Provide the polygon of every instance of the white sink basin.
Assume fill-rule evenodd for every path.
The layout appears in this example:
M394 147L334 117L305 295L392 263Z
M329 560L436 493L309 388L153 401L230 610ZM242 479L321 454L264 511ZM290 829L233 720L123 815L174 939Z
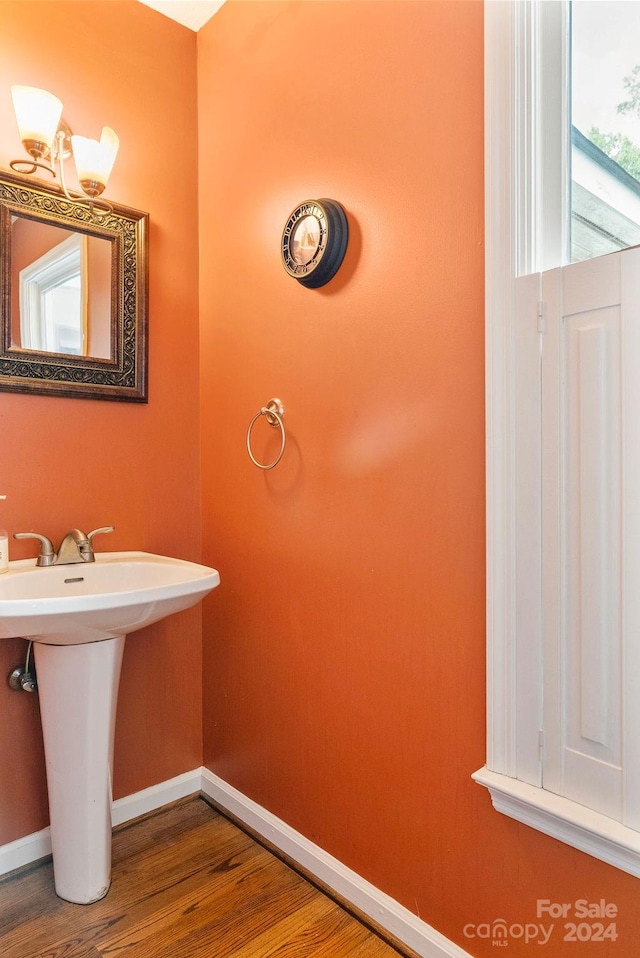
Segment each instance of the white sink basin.
M35 657L47 776L55 888L59 896L68 901L85 904L102 898L108 891L111 873L111 780L118 684L126 634L194 605L221 582L217 570L179 559L133 551L96 554L95 562L37 568L34 559L11 561L8 572L0 575L0 638L23 637L35 640Z
M52 645L75 645L127 634L196 604L220 582L219 573L214 569L190 562L143 552L97 553L95 562L37 568L34 559L11 561L7 573L0 575L0 638L23 636Z

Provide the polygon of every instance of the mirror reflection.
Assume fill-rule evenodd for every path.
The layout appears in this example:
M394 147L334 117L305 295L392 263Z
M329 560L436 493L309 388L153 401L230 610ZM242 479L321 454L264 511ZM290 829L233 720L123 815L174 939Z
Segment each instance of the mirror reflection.
M97 205L67 197L59 187L0 170L0 307L1 313L0 390L147 403L148 262L147 257L148 214L116 203Z
M12 289L20 294L12 297L11 344L14 348L109 359L112 353L111 334L111 278L112 242L105 238L78 233L66 228L15 216L12 220L11 248L12 252L11 277Z

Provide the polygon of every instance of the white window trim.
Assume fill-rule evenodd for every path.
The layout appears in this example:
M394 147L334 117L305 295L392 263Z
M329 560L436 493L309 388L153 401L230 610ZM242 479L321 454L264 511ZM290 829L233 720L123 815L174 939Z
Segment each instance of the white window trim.
M557 218L569 170L568 152L559 133L568 104L562 46L563 28L564 3L533 0L487 0L485 14L486 385L487 513L487 762L472 778L489 789L494 807L502 813L640 878L640 833L541 787L537 734L542 722L542 660L540 650L540 622L530 622L527 635L519 633L518 603L539 607L539 569L527 566L525 551L517 556L514 544L518 518L516 488L517 470L522 468L515 451L516 377L513 318L516 301L515 278L567 263L567 223ZM560 111L551 140L543 118L547 121L552 104Z
M87 237L81 234L75 234L59 243L37 259L23 268L19 274L19 289L21 344L24 349L51 351L57 351L54 344L50 341L52 331L47 329L43 305L44 298L50 290L70 279L80 276L81 298L78 319L83 347L82 353L86 355L87 323Z
M485 766L472 776L478 783L489 788L493 805L496 810L636 877L640 877L640 833L609 818L568 799L502 774L492 772Z

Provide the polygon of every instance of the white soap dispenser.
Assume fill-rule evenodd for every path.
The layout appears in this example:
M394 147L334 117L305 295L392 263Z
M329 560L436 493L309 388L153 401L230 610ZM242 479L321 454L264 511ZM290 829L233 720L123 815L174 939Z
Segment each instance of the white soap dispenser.
M0 527L0 574L8 571L9 555L8 538L8 534L6 530ZM0 495L0 500L6 500L6 495Z

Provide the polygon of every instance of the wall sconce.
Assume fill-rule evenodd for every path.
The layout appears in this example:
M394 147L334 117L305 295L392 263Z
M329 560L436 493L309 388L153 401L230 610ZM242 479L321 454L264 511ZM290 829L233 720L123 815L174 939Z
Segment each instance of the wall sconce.
M31 160L11 160L10 165L14 171L29 175L42 168L57 178L57 169L65 197L73 201L84 200L81 194L73 194L67 189L64 171L64 161L73 154L79 184L92 207L105 188L112 170L119 145L118 137L110 127L103 127L100 142L72 134L70 129L62 118L62 102L48 91L26 86L12 86L11 91L16 118L22 143ZM98 205L111 209L108 203L100 201Z

